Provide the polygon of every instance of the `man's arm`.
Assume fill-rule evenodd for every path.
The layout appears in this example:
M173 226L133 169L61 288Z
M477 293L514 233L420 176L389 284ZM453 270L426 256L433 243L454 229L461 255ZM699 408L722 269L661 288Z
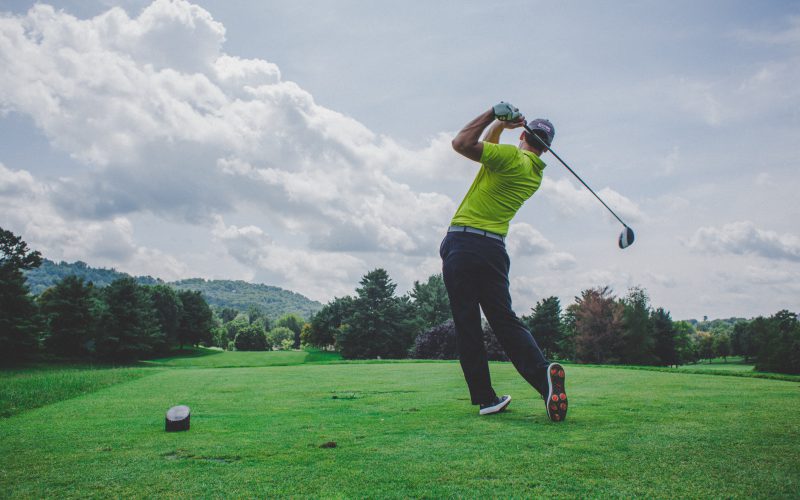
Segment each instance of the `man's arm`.
M494 120L489 126L486 131L482 139L483 142L487 142L495 144L498 144L501 135L504 128L504 123L498 120Z
M483 151L483 144L479 139L481 133L495 118L494 109L489 109L463 127L453 140L452 145L453 149L462 155L474 161L480 161Z

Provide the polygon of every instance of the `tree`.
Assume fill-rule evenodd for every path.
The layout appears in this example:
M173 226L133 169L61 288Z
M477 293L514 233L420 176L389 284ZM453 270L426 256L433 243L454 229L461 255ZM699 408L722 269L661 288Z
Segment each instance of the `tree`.
M714 341L713 348L715 357L723 357L726 362L728 357L731 353L731 340L728 334L724 333L720 333L714 336Z
M293 332L293 340L292 348L299 348L301 341L301 334L302 328L305 322L298 314L290 313L280 317L276 323L276 327L283 327L287 328Z
M244 315L240 315L228 322L223 325L225 332L225 337L229 343L234 341L238 333L246 327L250 325L247 319ZM262 325L257 325L260 327Z
M167 351L171 345L177 344L179 341L181 319L184 313L182 301L176 291L167 285L156 285L147 287L155 312L156 319L159 325L164 340L163 345L156 346L156 350L161 351Z
M41 265L41 254L37 251L31 251L23 240L11 232L0 227L0 363L24 358L35 352L38 346L38 336L40 327L38 323L36 305L31 297L22 271L33 269Z
M674 326L669 312L660 307L651 312L650 319L654 340L654 352L659 364L666 366L679 365L682 361L678 353L677 338L677 331Z
M87 286L82 279L72 275L66 277L54 286L44 291L37 300L44 324L44 345L47 351L58 356L70 357L75 358L88 356L91 352L93 335L96 329L94 311L94 288L90 282Z
M547 358L556 357L563 357L560 347L563 340L564 335L561 318L561 308L559 298L552 296L537 302L530 316L524 316L521 318L531 332Z
M759 351L756 368L761 371L771 371L793 374L800 374L800 322L797 315L787 310L781 310L768 319L766 326L758 335Z
M306 344L323 348L335 347L336 342L336 338L341 327L352 314L354 305L354 299L349 296L344 297L335 298L314 315L311 320L307 336L303 340Z
M282 326L277 326L269 331L266 335L269 344L280 350L287 350L293 347L295 339L295 333L289 328Z
M698 331L696 335L697 352L699 360L706 359L710 361L715 356L714 349L714 336L710 332L702 331Z
M558 351L565 360L576 360L576 328L575 305L573 304L566 309L562 315L562 337L557 346Z
M155 346L163 341L152 302L149 294L145 287L138 285L133 278L128 277L116 280L102 290L103 303L99 313L99 327L96 333L96 351L101 357L119 361L130 361L144 357L152 353Z
M653 351L654 347L653 329L650 320L650 312L649 297L645 289L638 287L630 288L628 294L622 301L624 307L622 336L619 355L621 362L629 364L651 364L656 361Z
M360 282L361 287L357 289L357 296L353 302L352 312L346 320L346 328L340 327L337 333L336 340L342 355L345 359L384 358L405 358L413 341L414 311L408 299L394 296L396 285L389 277L385 270L380 268L367 273Z
M301 340L301 347L309 346L308 340L311 335L311 323L304 323L303 327L302 327L300 336Z
M223 323L227 323L233 320L239 315L239 311L233 308L225 307L219 313L220 318Z
M180 323L178 331L178 341L181 348L186 344L193 345L198 345L202 343L210 344L212 342L213 314L207 303L199 291L183 290L177 293L183 307L183 311L180 318Z
M586 363L612 363L620 361L619 355L620 333L623 323L624 306L615 300L608 287L583 290L571 307L575 318L575 334L576 357L578 361Z
M269 319L264 311L260 308L255 305L251 304L248 308L247 314L249 323L253 324L260 321L265 331L270 329L270 323Z
M444 323L452 318L449 301L446 288L441 274L436 274L430 276L426 282L422 283L415 281L412 289L409 293L415 313L420 323L420 328L425 329L430 329Z
M743 356L745 363L750 362L758 353L758 345L754 333L754 329L751 322L745 321L740 321L735 324L731 333L731 351L733 355Z
M676 354L679 364L683 364L696 361L697 357L696 348L692 340L696 333L692 324L686 321L679 321L672 324L675 332L674 341Z
M258 322L253 324L248 324L238 332L234 341L234 344L237 351L263 351L270 350L271 347L266 337L266 334Z

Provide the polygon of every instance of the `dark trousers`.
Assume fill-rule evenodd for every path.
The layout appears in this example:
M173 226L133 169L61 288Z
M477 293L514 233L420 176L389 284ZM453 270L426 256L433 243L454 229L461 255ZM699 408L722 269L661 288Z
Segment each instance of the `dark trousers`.
M499 342L521 376L540 393L544 390L546 369L549 363L531 334L512 310L508 276L510 261L502 241L472 233L453 232L446 235L440 247L440 255L443 261L443 277L448 293L457 336L460 361L470 393L472 404L485 404L493 401L496 396L491 384L487 355L483 339L480 310L482 309Z

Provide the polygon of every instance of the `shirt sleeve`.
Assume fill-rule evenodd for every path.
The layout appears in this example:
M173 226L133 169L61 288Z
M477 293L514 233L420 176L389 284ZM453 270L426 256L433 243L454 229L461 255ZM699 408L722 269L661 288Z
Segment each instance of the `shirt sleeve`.
M512 168L515 162L517 154L517 147L506 144L496 144L487 142L483 142L483 150L480 162L488 169L495 172L503 172Z

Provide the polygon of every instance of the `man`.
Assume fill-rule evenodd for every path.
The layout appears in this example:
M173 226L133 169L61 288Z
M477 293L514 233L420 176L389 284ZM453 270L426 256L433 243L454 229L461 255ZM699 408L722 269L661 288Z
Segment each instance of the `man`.
M473 404L478 405L480 416L504 411L512 399L507 395L498 398L491 384L487 355L484 345L480 311L482 309L497 338L517 370L544 398L548 417L554 421L563 421L566 416L568 403L565 391L563 368L557 363L550 363L544 356L533 337L512 310L508 277L510 262L505 249L505 239L510 221L523 204L539 188L545 163L539 158L553 142L554 127L547 119L536 119L529 124L532 133L523 130L518 146L498 144L502 130L520 128L525 122L518 109L503 101L465 125L452 142L453 148L462 155L481 164L476 177L453 218L440 248L440 255L443 261L443 275L450 301L457 336L460 361ZM481 142L478 137L486 128L486 134Z

